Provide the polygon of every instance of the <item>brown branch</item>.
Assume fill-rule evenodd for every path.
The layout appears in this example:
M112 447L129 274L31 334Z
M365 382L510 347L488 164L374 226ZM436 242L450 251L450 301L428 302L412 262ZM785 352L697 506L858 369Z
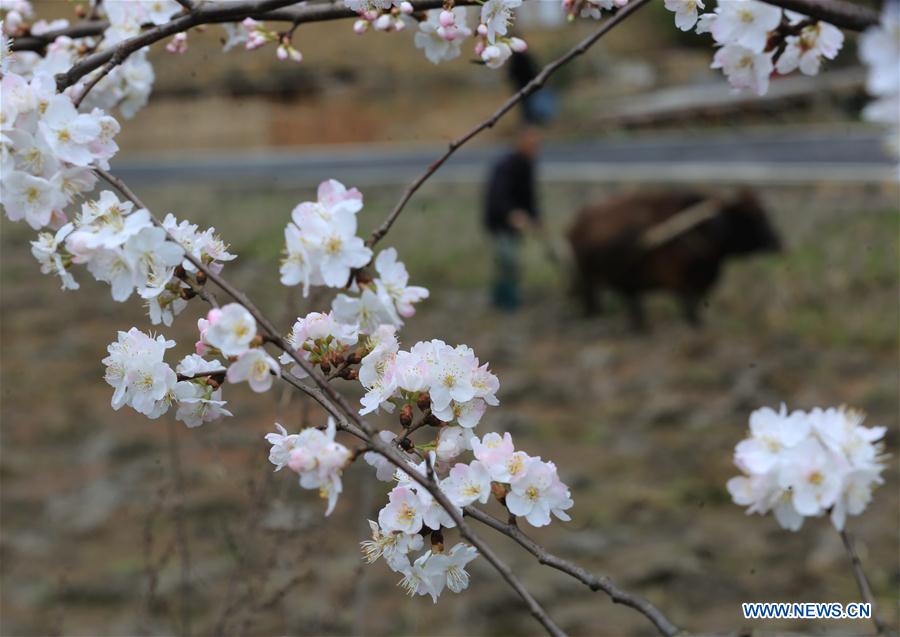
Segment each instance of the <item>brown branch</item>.
M392 211L380 226L374 230L366 242L367 247L371 247L384 237L412 197L419 189L460 147L485 130L492 128L502 116L527 97L542 87L550 76L560 68L589 49L594 43L636 11L646 4L649 0L634 0L616 12L614 16L603 21L598 29L562 56L544 66L540 73L520 90L509 98L489 117L478 124L463 135L450 143L445 153L431 164L424 172L409 185Z
M61 91L74 84L83 77L116 57L120 63L133 53L168 37L200 25L231 22L238 22L248 17L259 20L286 21L297 24L326 21L358 17L356 13L337 1L289 7L298 0L235 0L228 3L207 3L196 7L192 11L177 16L165 24L149 28L134 37L126 39L114 47L95 52L81 60L66 72L56 75L57 89ZM40 51L58 36L81 37L102 34L109 24L101 21L93 21L46 33L41 36L25 36L14 39L11 49ZM441 7L444 3L440 0L412 0L414 11L423 11ZM457 0L456 6L475 4L477 0Z
M115 55L100 68L96 75L87 82L76 99L73 100L74 106L78 108L89 92L104 78L111 72L114 67L121 63L122 60L119 59L119 55Z
M542 565L546 565L561 571L580 581L594 591L604 591L614 603L629 606L644 615L654 624L661 634L671 637L679 633L680 629L675 625L657 608L645 598L626 592L620 588L607 577L593 574L578 566L547 551L519 529L515 524L502 522L482 510L470 506L465 508L465 514L487 525L512 539L534 556Z
M762 0L766 3L803 14L848 30L861 31L869 27L879 24L880 18L877 12L867 7L858 5L844 0Z
M848 30L860 31L879 23L879 17L876 11L842 0L763 0L769 3L819 19ZM242 17L235 17L209 19L206 23L237 21L246 17L262 20L296 22L301 23L349 18L357 15L337 3L321 3L311 6L283 9L274 9L266 12L250 13ZM75 39L102 35L109 23L103 20L87 20L70 26L37 35L20 36L13 39L11 46L13 51L41 51L58 37L65 36ZM441 7L444 0L413 0L416 12ZM455 6L475 4L475 0L456 0ZM208 11L213 7L201 7L198 11Z
M853 545L853 541L848 531L845 529L839 532L845 548L850 558L852 569L863 600L870 605L872 621L879 635L895 636L896 634L877 612L875 598L865 573L860 559Z

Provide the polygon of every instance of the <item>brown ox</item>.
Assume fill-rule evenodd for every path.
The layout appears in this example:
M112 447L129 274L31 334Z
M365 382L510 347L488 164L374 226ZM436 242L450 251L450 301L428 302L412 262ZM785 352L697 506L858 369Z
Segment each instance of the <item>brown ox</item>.
M608 288L620 294L625 300L633 327L643 330L645 323L641 297L645 291L659 289L670 291L679 297L685 317L691 324L699 324L699 305L716 282L723 262L727 258L759 251L778 250L780 242L757 198L747 190L731 198L711 197L695 191L644 193L624 195L584 209L578 214L568 233L578 275L578 286L587 314L598 310L597 294Z

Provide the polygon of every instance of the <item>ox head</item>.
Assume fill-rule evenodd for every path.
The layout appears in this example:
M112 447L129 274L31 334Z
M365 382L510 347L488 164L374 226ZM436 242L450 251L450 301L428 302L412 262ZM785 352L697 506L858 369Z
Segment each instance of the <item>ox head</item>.
M778 251L781 247L781 242L758 198L749 190L742 190L737 196L723 203L720 215L718 219L726 250L731 253L740 254L759 252Z

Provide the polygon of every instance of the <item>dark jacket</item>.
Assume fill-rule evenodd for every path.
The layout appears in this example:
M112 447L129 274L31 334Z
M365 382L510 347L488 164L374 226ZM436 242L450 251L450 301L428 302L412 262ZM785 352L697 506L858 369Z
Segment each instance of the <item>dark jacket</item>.
M537 220L539 215L536 203L534 176L534 165L531 159L515 151L502 157L492 168L486 192L484 222L486 227L491 234L502 233L517 234L516 230L510 223L511 212L518 209L525 212L533 219Z

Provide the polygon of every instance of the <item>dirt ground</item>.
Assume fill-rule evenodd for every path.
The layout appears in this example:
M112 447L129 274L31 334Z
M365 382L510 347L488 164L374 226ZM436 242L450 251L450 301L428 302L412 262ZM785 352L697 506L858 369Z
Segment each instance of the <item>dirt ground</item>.
M545 546L651 599L679 624L696 631L793 630L814 634L867 634L869 625L849 622L744 622L741 601L860 601L840 540L826 519L810 520L798 534L781 530L771 517L746 517L725 491L734 445L743 437L750 410L782 401L799 408L845 403L866 410L869 423L889 426L887 480L864 515L849 522L884 615L896 625L900 587L898 559L898 193L892 186L760 189L786 242L785 252L731 263L704 311L706 326L697 332L684 325L669 298L650 299L651 334L632 336L618 308L601 318L585 321L567 296L565 277L528 246L527 307L514 317L496 315L485 303L491 256L477 226L479 192L468 186L434 185L416 197L385 244L396 245L417 282L431 287L433 294L401 334L406 345L426 336L470 344L501 378L500 408L488 412L479 430L509 430L525 450L555 460L574 495L573 519L532 533ZM345 490L332 517L324 519L322 503L285 473L272 474L263 437L278 420L294 430L323 420L316 408L281 388L259 397L242 386L224 389L236 417L191 431L167 416L152 422L126 409L113 413L100 362L117 329L150 326L137 303L118 304L85 272L78 273L82 291L62 293L53 279L40 276L26 244L31 232L3 221L0 323L2 400L0 630L3 635L209 635L533 635L541 632L514 595L482 559L472 564L470 591L432 603L426 598L406 599L384 564L364 565L357 548L387 491L362 465L345 473ZM294 316L326 305L277 285L277 261L291 207L312 193L268 185L230 184L187 189L154 187L139 193L160 215L169 211L218 228L240 256L225 270L287 328ZM487 528L487 537L562 626L573 635L649 635L655 632L646 619L538 563ZM599 186L554 183L543 190L548 223L557 237L579 204L609 193ZM400 193L368 190L362 230L373 227ZM193 340L198 301L164 333L179 340L179 354Z

